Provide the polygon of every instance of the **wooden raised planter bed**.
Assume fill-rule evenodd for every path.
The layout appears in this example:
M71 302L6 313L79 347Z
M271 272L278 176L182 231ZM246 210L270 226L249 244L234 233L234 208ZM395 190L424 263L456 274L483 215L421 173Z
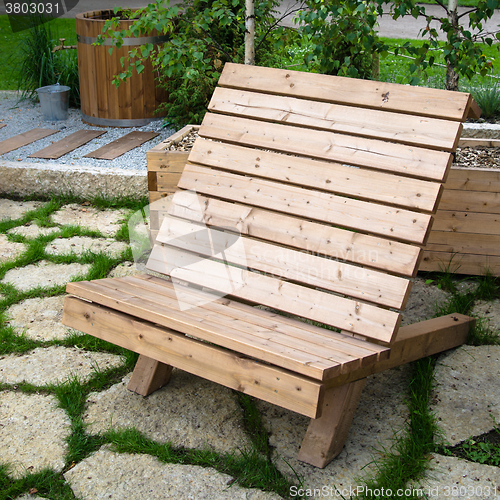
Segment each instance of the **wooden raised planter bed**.
M149 200L151 205L150 212L150 221L151 239L154 241L160 225L161 212L167 207L160 201L164 198L175 192L177 184L189 156L189 150L183 151L169 149L179 143L188 136L192 132L198 132L199 126L195 125L188 125L183 128L147 152L148 187L149 193Z
M422 262L419 269L423 271L448 271L462 274L481 275L488 271L500 277L500 169L453 167L447 181ZM153 240L156 236L165 206L158 200L173 193L188 157L190 151L181 151L169 150L172 145L179 142L193 130L198 130L198 126L188 125L147 153L148 174L150 203L156 202L151 213L151 232ZM496 140L466 140L462 145L474 146L481 145L499 147Z

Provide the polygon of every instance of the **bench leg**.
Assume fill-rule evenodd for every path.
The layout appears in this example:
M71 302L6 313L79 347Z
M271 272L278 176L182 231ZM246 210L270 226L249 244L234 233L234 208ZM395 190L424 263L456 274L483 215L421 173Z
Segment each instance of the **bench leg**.
M132 391L137 393L143 396L147 396L156 390L162 387L168 383L173 367L155 360L144 355L140 355L127 388Z
M342 451L345 441L367 378L326 390L323 401L321 416L317 419L311 419L298 456L299 460L320 468L323 468Z

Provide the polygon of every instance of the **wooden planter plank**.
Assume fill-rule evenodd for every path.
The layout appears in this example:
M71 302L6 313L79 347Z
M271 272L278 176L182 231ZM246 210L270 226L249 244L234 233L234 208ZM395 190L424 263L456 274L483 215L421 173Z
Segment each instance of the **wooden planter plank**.
M28 157L51 159L57 159L89 142L94 139L106 133L105 131L89 130L80 130L43 149L32 154Z
M471 235L475 234L498 235L500 231L500 214L481 213L453 211L438 210L434 220L431 236L434 231L446 231L459 234L462 233L464 239L468 238L467 234Z
M491 256L500 255L500 235L496 234L476 234L472 235L468 234L463 234L456 232L433 231L427 243L426 249L430 251L436 251L447 252L451 254L466 254L487 255Z
M158 136L159 133L134 131L129 133L122 137L92 152L85 155L84 157L111 160L116 158L154 138Z
M486 255L459 253L455 253L431 251L425 251L420 267L421 271L432 271L449 272L461 274L476 275L483 275L490 273L495 276L500 276L500 256L496 255Z
M500 169L476 168L453 167L444 186L445 190L479 191L490 192L496 193L500 192Z
M31 143L59 132L59 130L47 129L36 128L29 131L22 133L10 138L0 142L0 154L4 154L17 149Z
M500 192L492 192L452 190L444 189L440 205L440 209L449 211L454 210L470 212L496 214L500 214Z

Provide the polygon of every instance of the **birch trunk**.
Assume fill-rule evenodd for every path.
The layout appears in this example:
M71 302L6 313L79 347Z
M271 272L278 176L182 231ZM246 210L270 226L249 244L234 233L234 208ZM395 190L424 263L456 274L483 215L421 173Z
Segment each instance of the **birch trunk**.
M455 70L455 69L448 61L447 65L446 78L446 90L458 91L459 74ZM448 18L453 27L456 28L458 27L458 4L457 0L449 0L448 5Z
M251 65L255 65L255 23L254 4L254 0L246 0L246 9L245 28L246 28L245 35L245 64Z

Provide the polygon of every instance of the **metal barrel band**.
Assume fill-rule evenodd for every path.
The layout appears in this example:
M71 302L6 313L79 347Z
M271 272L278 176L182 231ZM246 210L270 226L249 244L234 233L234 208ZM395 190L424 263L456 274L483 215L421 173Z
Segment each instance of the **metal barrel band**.
M167 41L171 38L167 35L156 35L158 36L153 36L133 38L124 38L123 41L122 46L132 46L143 45L149 43L155 44ZM98 41L97 37L82 36L77 34L77 42L88 45L91 45ZM115 45L113 39L108 38L103 41L102 45L110 46Z

